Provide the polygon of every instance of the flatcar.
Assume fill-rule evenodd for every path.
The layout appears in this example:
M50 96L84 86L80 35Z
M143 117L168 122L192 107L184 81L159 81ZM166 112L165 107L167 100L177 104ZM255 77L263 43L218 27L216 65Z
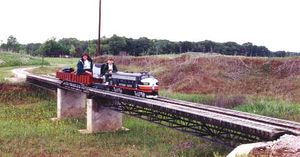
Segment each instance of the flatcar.
M90 87L99 89L108 90L120 93L138 96L140 97L153 98L158 96L159 86L159 82L154 76L147 72L136 73L120 72L113 73L109 75L109 74L102 76L100 74L101 68L101 64L95 64L93 70L93 76L88 74L77 75L75 71L68 69L63 69L56 72L56 78L61 79L63 85L71 86L75 88L81 89L85 87Z

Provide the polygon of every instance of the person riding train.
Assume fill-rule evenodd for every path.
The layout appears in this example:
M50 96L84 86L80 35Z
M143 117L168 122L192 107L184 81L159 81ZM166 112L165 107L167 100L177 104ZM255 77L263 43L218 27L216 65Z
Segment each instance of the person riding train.
M109 81L109 78L111 78L113 72L114 73L118 71L116 65L114 63L114 59L112 57L108 57L107 62L107 63L102 65L101 68L101 75L104 76L106 77L104 77L106 81Z
M92 75L93 67L93 62L89 55L86 53L85 53L80 57L82 58L78 61L77 66L77 75L86 74Z

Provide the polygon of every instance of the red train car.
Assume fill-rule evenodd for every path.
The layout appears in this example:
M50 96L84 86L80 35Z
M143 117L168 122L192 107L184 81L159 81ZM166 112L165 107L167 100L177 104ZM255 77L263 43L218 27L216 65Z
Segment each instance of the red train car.
M61 80L67 81L74 82L88 86L92 84L93 83L93 79L92 75L86 74L76 75L76 73L74 72L69 72L69 73L61 71L57 71L56 74L56 78L60 79Z

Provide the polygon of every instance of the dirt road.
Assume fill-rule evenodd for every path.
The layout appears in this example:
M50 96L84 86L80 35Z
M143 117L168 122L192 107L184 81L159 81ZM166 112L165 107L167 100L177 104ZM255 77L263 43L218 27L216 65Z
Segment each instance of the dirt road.
M16 83L25 82L26 80L27 75L30 74L28 71L33 69L36 67L29 67L25 68L17 68L10 71L13 73L13 77L7 78L5 79L12 83Z

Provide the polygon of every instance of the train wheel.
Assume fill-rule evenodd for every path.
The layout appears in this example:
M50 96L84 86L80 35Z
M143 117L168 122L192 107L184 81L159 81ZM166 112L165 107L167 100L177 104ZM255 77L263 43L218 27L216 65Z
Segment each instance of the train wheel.
M140 97L146 97L146 94L143 92L134 91L134 95Z
M113 91L118 93L122 93L124 91L120 88L115 88L114 86Z
M141 97L145 98L146 96L147 95L143 92L141 92Z
M134 95L136 96L140 96L139 95L137 91L134 91Z
M121 88L117 88L117 92L120 93L122 93L123 92Z

